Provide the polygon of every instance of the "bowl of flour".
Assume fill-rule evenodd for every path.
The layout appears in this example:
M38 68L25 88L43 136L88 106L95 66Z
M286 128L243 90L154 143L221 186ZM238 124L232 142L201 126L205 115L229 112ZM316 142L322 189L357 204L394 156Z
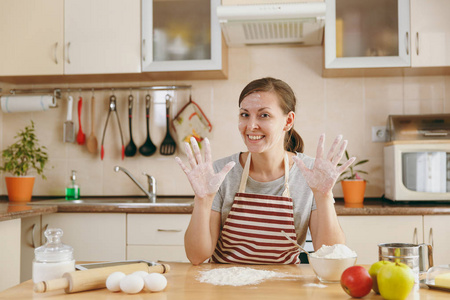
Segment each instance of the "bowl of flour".
M349 248L345 245L341 244L337 244L330 246L324 245L319 249L315 252L310 254L308 258L313 270L317 277L321 282L328 283L340 282L340 277L344 270L351 266L355 265L357 258L357 253Z

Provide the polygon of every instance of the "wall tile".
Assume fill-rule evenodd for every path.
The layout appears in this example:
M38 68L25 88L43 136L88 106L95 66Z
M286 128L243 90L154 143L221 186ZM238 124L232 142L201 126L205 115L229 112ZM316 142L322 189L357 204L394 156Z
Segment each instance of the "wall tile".
M380 197L384 192L383 155L383 143L372 143L371 138L371 126L385 125L388 114L429 113L450 112L450 76L410 76L370 77L322 78L323 56L323 47L274 46L262 45L229 49L229 78L225 80L211 80L85 84L57 84L62 88L71 88L74 99L73 119L78 132L77 105L79 87L111 87L131 85L135 86L186 84L192 85L192 90L174 94L171 113L173 117L188 100L191 91L193 100L199 104L213 124L213 130L210 135L213 159L218 159L246 149L238 130L238 97L244 86L252 80L265 76L272 76L286 81L296 93L297 101L295 127L304 139L306 154L315 157L319 134L326 133L326 149L328 149L337 134L342 134L349 142L348 151L359 159L368 158L369 183L366 192L366 197ZM119 165L127 168L146 189L146 179L142 172L154 175L158 182L158 193L164 195L192 195L192 190L185 175L174 159L177 154L186 162L185 154L179 149L175 155L166 157L156 153L149 158L138 154L121 161L121 141L116 119L110 119L105 139L105 159L100 161L100 145L111 93L107 91L95 91L95 122L94 131L99 143L99 152L95 155L88 152L85 146L62 143L63 127L67 110L67 92L58 103L58 108L46 112L11 114L0 113L0 145L3 149L12 142L15 134L33 119L36 124L36 132L43 145L47 146L50 158L47 173L47 181L37 177L34 195L64 195L64 189L68 182L71 169L77 170L82 195L144 195L125 174L114 172L113 167ZM164 94L151 92L153 103L151 110L151 140L159 148L166 132ZM133 122L133 140L138 147L144 143L146 137L145 110L145 92L131 91L134 97ZM127 102L129 91L115 91L125 146L129 141L129 134ZM90 106L92 93L87 91L80 94L83 98L82 119L83 130L88 138L92 127ZM11 88L55 88L54 84L38 85L13 85L0 83L3 93ZM339 183L334 189L335 197L343 196ZM0 187L0 194L6 194L2 173Z

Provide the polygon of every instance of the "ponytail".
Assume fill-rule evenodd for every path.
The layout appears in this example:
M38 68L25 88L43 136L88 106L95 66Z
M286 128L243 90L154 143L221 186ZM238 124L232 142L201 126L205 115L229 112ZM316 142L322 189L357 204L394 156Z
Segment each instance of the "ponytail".
M300 135L292 128L285 134L285 136L284 147L286 151L291 152L296 152L303 153L304 149L304 144L302 139Z

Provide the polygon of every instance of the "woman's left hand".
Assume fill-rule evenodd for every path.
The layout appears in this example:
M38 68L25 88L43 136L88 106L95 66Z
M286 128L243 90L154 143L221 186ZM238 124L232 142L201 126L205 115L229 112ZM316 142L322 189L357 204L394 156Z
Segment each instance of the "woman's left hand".
M325 159L324 156L324 146L325 134L322 134L319 139L315 161L312 169L310 169L304 164L302 160L295 156L292 158L301 171L313 193L316 195L316 193L326 194L330 193L336 182L340 174L344 171L354 162L356 158L352 157L340 166L337 166L345 151L348 142L345 139L341 144L342 136L342 135L337 136L332 145ZM339 150L338 147L339 143L341 143Z

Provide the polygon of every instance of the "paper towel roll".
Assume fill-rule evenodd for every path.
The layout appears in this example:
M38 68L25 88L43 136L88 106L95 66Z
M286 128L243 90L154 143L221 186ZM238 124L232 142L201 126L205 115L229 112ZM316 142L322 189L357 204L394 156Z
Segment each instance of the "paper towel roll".
M31 95L27 96L21 95L14 95L10 96L1 96L1 108L4 113L22 112L41 111L45 111L52 107L56 107L56 99L51 95Z

